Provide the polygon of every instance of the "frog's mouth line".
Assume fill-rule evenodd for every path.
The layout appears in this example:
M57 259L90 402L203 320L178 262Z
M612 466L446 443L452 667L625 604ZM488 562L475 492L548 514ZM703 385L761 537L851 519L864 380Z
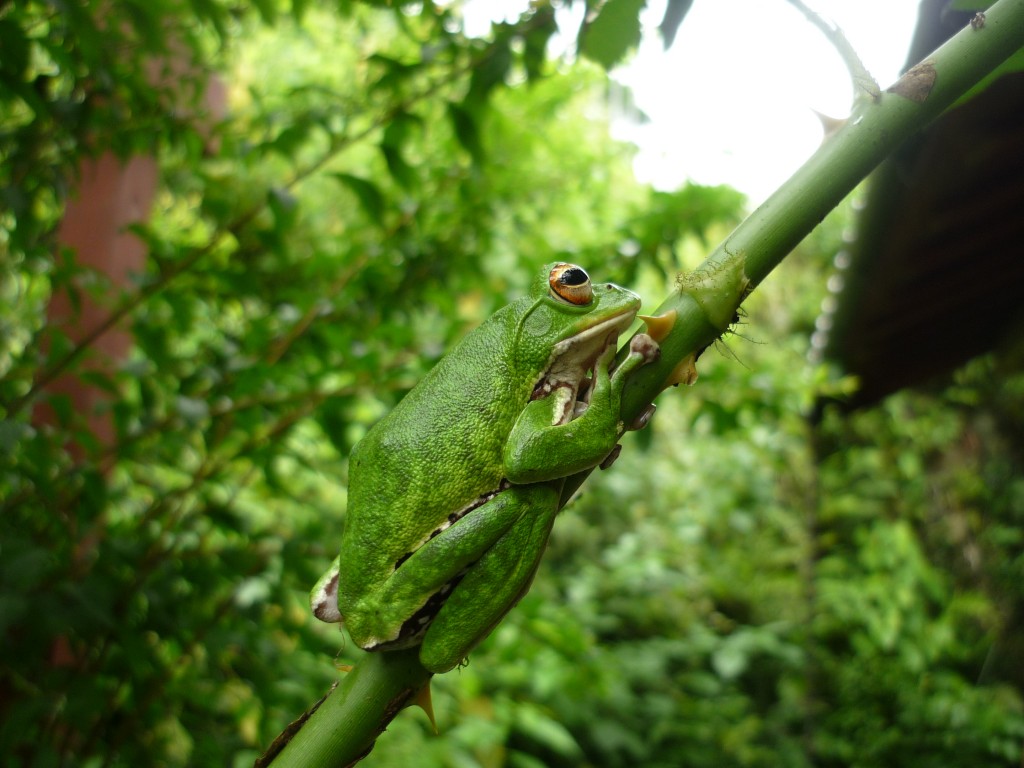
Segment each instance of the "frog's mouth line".
M559 426L570 422L586 410L593 390L592 383L598 363L608 351L617 345L618 337L631 323L635 317L636 311L627 311L610 318L556 344L552 351L551 359L547 368L534 388L531 400L542 399L554 393L557 398L552 420L552 426Z

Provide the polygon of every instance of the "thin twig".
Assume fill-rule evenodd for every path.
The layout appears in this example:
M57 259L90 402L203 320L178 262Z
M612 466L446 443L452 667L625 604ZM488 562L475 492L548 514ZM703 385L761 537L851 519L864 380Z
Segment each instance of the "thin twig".
M867 94L876 103L881 97L880 87L865 66L853 46L846 37L841 28L835 23L825 18L810 8L801 0L786 0L794 7L802 13L806 19L821 31L837 51L843 60L850 74L855 93L862 92Z

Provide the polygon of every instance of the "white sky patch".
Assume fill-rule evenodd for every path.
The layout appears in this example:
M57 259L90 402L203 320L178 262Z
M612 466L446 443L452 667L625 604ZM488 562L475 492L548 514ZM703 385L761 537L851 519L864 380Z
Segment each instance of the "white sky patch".
M612 73L614 78L631 89L635 105L649 120L641 125L627 119L617 120L612 132L640 147L634 165L638 179L662 189L676 189L688 180L703 184L728 184L746 193L752 206L759 204L809 157L822 140L822 128L814 110L838 118L849 114L853 93L849 74L839 55L825 37L785 0L695 0L670 49L664 52L656 27L664 12L665 0L649 0L644 17L645 37L635 58ZM808 0L808 5L839 25L883 90L896 79L905 61L917 14L918 0ZM511 0L472 0L464 6L468 34L486 34L491 19L516 19L527 3ZM575 30L579 19L572 19L568 27Z

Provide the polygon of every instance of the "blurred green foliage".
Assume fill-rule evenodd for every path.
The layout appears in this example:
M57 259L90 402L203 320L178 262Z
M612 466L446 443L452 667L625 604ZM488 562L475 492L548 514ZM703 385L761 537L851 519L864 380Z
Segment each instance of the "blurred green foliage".
M629 148L608 139L604 72L581 61L545 59L555 15L546 4L476 40L462 34L458 7L428 3L310 3L159 0L151 3L0 3L0 632L0 754L5 765L244 765L328 687L343 638L308 615L306 591L335 553L344 516L347 449L458 337L524 288L537 265L560 257L579 261L597 278L624 281L656 305L679 268L695 266L703 247L735 224L743 199L728 188L654 192L632 180ZM615 469L595 476L560 519L534 589L464 668L435 681L440 738L417 712L398 717L366 766L846 766L1020 765L1024 723L1020 664L1024 598L1024 380L993 358L974 362L944 388L895 397L868 413L809 421L814 396L834 384L806 361L808 339L842 221L828 223L748 302L745 322L701 359L698 386L666 393L652 429L631 437ZM147 270L120 289L55 245L55 232L80 159L104 151L158 156L162 182L151 218L135 230L149 248ZM117 370L81 368L90 355L46 323L45 304L58 289L96 296L129 321L135 346ZM85 417L42 385L65 371L113 393L114 443L98 441ZM231 91L228 118L202 128L189 107L214 70ZM606 64L628 48L609 22L594 23L588 51ZM169 80L146 74L162 56L184 53L199 65ZM30 416L46 400L60 418L44 427Z

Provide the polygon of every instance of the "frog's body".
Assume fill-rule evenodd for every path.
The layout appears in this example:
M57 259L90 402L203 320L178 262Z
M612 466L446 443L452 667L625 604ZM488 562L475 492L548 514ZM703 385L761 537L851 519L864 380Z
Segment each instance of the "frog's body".
M592 286L580 268L559 263L544 270L554 296L545 285L500 310L449 352L403 400L358 443L351 453L348 513L339 557L311 594L315 614L327 621L343 619L356 644L368 650L402 648L422 643L420 658L428 670L439 672L453 668L482 639L526 591L538 564L558 508L565 477L599 464L613 449L623 430L619 415L619 399L625 374L653 357L654 343L629 357L612 376L608 370L618 335L631 323L641 303L635 294L610 284ZM576 402L582 388L589 390L585 407Z

